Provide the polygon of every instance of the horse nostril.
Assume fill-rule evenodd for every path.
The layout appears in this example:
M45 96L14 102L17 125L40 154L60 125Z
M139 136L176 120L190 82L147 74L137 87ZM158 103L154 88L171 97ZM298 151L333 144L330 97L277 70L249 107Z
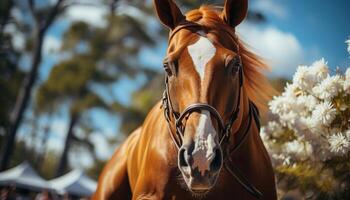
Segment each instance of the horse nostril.
M215 152L215 156L210 165L210 170L212 171L216 171L220 170L220 169L222 165L222 150L221 152L220 148L216 148Z
M180 148L179 152L178 156L179 154L179 166L184 167L188 167L189 165L189 158L188 153L186 149L187 148L181 147L183 148Z

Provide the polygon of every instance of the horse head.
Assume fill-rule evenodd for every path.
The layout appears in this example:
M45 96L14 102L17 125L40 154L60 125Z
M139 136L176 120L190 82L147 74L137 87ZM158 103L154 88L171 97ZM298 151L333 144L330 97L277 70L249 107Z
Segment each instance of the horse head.
M241 100L240 95L243 82L243 72L238 40L235 34L235 27L242 22L247 13L247 0L226 0L222 11L209 6L203 6L184 15L173 0L154 0L156 11L161 22L170 29L169 43L166 58L164 62L164 68L166 72L166 96L169 106L169 120L174 122L171 128L177 135L176 140L178 144L178 167L189 189L195 193L204 193L209 191L215 184L223 164L224 154L223 143L227 128L230 132L232 123L237 117Z

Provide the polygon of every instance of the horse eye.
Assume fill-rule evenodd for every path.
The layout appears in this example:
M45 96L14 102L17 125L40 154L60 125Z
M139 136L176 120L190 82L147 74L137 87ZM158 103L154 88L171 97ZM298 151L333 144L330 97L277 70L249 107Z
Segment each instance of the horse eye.
M169 77L170 76L176 75L177 71L177 62L175 61L171 61L173 62L165 62L164 65L164 69Z
M228 64L228 69L230 70L230 74L235 75L237 74L241 66L242 66L240 56L236 56L236 57L230 60Z
M172 74L173 74L169 63L164 63L163 65L164 69L168 76L172 76Z

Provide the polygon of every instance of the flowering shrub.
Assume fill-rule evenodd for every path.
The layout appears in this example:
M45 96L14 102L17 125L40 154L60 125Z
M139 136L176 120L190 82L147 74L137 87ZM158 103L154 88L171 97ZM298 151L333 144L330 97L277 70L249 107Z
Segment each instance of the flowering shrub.
M320 196L335 195L336 192L340 192L349 191L350 185L350 74L350 68L348 68L344 74L339 71L333 74L323 58L315 62L310 66L299 66L293 77L292 83L287 84L283 93L279 96L275 96L269 104L270 111L273 115L272 120L268 122L266 126L262 127L261 134L263 140L269 151L280 182L287 183L283 189L298 189L304 193L320 199ZM350 54L350 38L348 41L348 50Z

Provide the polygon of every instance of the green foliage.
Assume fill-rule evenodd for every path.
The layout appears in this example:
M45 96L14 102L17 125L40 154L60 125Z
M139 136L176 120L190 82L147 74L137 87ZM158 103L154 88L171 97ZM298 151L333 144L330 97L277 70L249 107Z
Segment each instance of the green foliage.
M78 126L84 132L83 135L74 135L72 139L74 143L72 150L77 151L82 147L89 151L95 160L94 148L88 136L94 128L91 121L89 126L84 122L88 119L89 112L85 112L92 108L100 108L109 111L110 106L105 103L103 95L101 97L94 87L98 85L100 90L109 90L109 85L118 82L121 77L127 77L132 78L139 74L144 74L147 78L153 75L152 71L146 68L135 59L140 50L140 46L152 45L154 41L148 34L144 25L138 20L126 15L122 15L108 14L106 17L108 26L101 28L94 27L89 25L84 22L74 22L64 34L61 51L70 55L70 57L62 61L53 67L47 80L38 89L36 95L35 108L42 114L60 110L64 106L68 106L72 116L78 116L79 120L74 126ZM123 111L117 114L133 113L124 110L133 110L123 107ZM129 121L136 121L133 117ZM116 101L114 105L120 104Z
M52 150L48 150L45 154L44 161L43 163L36 163L36 165L35 165L39 172L42 177L49 180L55 177L55 171L57 164L58 166L59 157L58 152L56 152Z
M23 162L24 161L34 161L35 159L36 154L34 150L29 146L28 146L26 142L22 140L18 140L16 143L17 148L15 150L9 168L13 167Z
M8 127L9 121L9 115L13 106L18 92L20 87L21 82L24 76L24 73L18 70L14 70L6 71L9 69L4 69L8 67L8 66L0 64L0 94L0 105L1 103L0 110L0 128L4 128Z
M70 60L64 61L55 66L50 73L48 80L43 84L39 87L36 98L39 112L48 107L54 108L58 106L55 105L61 105L60 102L70 100L74 106L74 110L72 106L72 110L76 112L80 112L85 108L89 108L102 102L102 100L98 100L96 95L89 91L89 83L94 79L96 71L95 63L90 59L86 57L82 56L81 57L77 56ZM77 105L77 101L84 103L81 105Z
M154 44L154 42L145 29L146 27L137 20L126 15L107 15L108 25L106 28L93 28L82 22L77 22L73 24L65 34L66 40L63 41L62 50L67 51L72 51L78 54L77 48L83 46L84 48L83 52L92 60L99 65L99 66L103 71L107 71L117 79L122 75L133 77L144 69L142 63L138 63L131 57L136 57L140 50L140 46L145 46Z
M273 78L269 80L271 84L277 92L282 93L284 89L284 88L286 85L286 83L290 82L290 80L286 78L281 78L283 77L279 78L280 77L276 78Z
M99 159L95 161L94 165L87 169L86 172L88 176L96 180L98 180L98 178L101 173L101 172L107 161L101 160L100 161Z
M292 167L280 166L275 169L280 173L279 176L286 178L287 184L289 189L292 188L301 188L306 193L307 189L314 188L320 191L327 192L331 190L334 186L334 182L332 182L332 174L328 171L322 171L321 166L312 166L308 164L297 164Z
M0 128L5 129L9 126L9 115L13 107L25 73L18 68L17 63L17 59L19 59L19 53L12 47L13 39L11 35L3 34L3 39L0 43L0 105L1 103L0 110Z
M0 2L0 12L2 13L6 12L10 3L10 0L4 0ZM2 19L1 17L0 19Z
M63 62L53 68L48 79L46 83L48 90L56 92L60 94L64 94L74 96L79 95L75 92L85 89L87 83L91 77L95 66L84 58L75 59Z
M63 37L65 38L62 46L62 50L65 50L74 49L79 42L83 41L87 41L92 36L93 32L92 28L87 24L84 22L77 22L73 24L72 24L67 32L64 33Z
M86 93L85 95L80 98L75 102L74 103L71 108L72 113L80 113L91 108L96 107L107 109L108 107L105 103L100 97L93 93Z
M291 167L283 166L278 167L275 169L278 173L277 175L280 189L289 190L298 189L302 191L308 198L306 199L332 200L339 200L348 199L350 196L350 192L349 188L343 187L338 189L338 184L337 180L334 176L332 170L324 168L321 166L313 164L312 165L305 163L299 163L301 164L296 164ZM348 171L343 174L344 176Z
M14 167L20 164L25 161L29 162L33 167L42 177L46 179L50 179L54 177L54 174L58 159L58 155L57 152L50 150L45 154L45 158L43 163L37 163L36 160L39 155L39 153L37 152L23 140L18 140L16 143L16 147L17 147L14 152L14 154L10 164L10 168Z
M163 74L159 74L132 95L132 101L129 106L125 107L119 104L114 104L113 107L118 113L119 111L122 120L121 127L121 132L125 134L129 134L135 129L141 125L144 119L150 110L157 102L161 100L162 94L164 90L163 85L164 87L164 78Z

